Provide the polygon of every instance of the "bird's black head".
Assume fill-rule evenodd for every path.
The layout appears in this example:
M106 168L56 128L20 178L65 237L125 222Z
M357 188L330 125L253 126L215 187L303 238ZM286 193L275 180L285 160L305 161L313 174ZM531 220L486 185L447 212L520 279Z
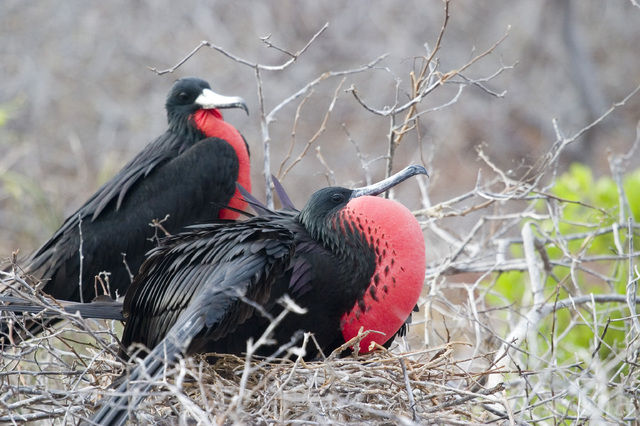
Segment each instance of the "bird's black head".
M342 277L340 282L361 283L362 286L355 285L337 289L345 299L353 303L356 297L360 296L364 288L364 284L368 283L375 267L375 253L369 245L355 217L350 214L350 204L354 199L354 190L339 187L329 187L316 191L299 214L298 218L312 239L340 260L333 265L336 269L334 277ZM351 306L343 306L342 309L347 309Z
M326 187L315 192L304 207L299 214L299 220L309 232L312 237L317 240L325 240L327 232L331 227L331 223L332 219L341 209L345 207L351 198L353 191L342 187Z
M316 191L299 214L298 218L314 240L320 241L326 246L336 248L340 246L339 240L345 237L360 238L352 222L358 218L352 217L347 217L355 214L367 214L368 209L377 207L368 207L366 201L359 203L359 213L355 212L353 208L346 208L350 201L362 197L379 195L412 176L419 174L428 174L424 166L412 165L379 182L361 188L357 188L352 190L340 187L329 187ZM344 215L338 214L344 209Z
M169 125L173 129L181 128L186 125L191 115L201 109L241 108L248 112L245 101L241 97L224 96L213 92L208 82L198 78L182 78L176 82L167 96L166 107Z

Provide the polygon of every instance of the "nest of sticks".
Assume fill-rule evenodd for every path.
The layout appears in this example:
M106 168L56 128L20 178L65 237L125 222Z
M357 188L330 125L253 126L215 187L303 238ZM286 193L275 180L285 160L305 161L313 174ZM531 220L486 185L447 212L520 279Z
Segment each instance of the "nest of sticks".
M219 354L210 354L186 358L166 367L162 379L156 381L146 397L131 415L134 422L144 424L268 424L319 423L353 424L365 422L373 424L482 423L506 416L496 404L502 385L485 388L487 371L469 372L469 363L482 364L480 359L459 359L457 348L465 344L453 342L425 349L404 351L395 343L389 351L383 348L366 355L340 356L339 350L313 361L304 361L304 345L313 344L313 337L306 335L301 347L290 350L287 358L266 359ZM63 322L23 341L5 342L0 360L0 423L33 422L67 424L89 418L104 398L114 392L110 385L121 376L130 364L117 357L121 325L117 321L89 320L60 310L58 315L66 318ZM57 310L56 302L41 295L22 293L32 302L46 307L48 312ZM12 321L14 328L19 329L24 316L6 312L0 314L3 322ZM343 348L356 342L351 340Z

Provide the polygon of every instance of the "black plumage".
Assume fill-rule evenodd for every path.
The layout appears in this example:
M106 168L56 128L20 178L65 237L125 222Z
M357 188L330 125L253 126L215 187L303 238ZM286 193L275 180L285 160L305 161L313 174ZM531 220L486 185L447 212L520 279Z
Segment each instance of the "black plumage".
M260 215L241 222L216 223L197 226L187 232L167 238L148 257L127 294L124 303L125 328L122 341L125 347L137 342L152 350L117 389L118 394L105 403L91 420L99 424L121 424L149 385L138 381L143 373L154 378L166 363L175 361L181 355L204 352L244 353L247 339L260 337L271 322L284 308L278 301L285 293L307 312L303 314L289 313L275 329L272 336L273 343L260 348L259 353L269 354L302 332L312 332L321 350L329 352L346 342L342 330L346 314L355 309L360 319L370 315L377 309L365 299L374 284L374 273L386 258L378 253L379 242L372 238L372 227L384 227L384 223L368 223L369 229L355 225L367 220L366 204L360 204L360 211L352 206L355 198L379 193L415 174L427 172L420 166L412 166L374 186L353 190L333 186L317 191L301 211L289 210L275 212L261 207ZM409 298L404 308L397 307L394 314L403 316L391 334L396 333L415 305L424 277L424 244L419 226L408 210L395 202L383 200L385 206L404 209L412 223L408 229L418 235L403 235L403 241L418 241L415 247L396 248L413 253L422 263L405 266L416 271L414 283L397 282L398 297ZM407 232L398 228L386 230L389 234ZM309 345L306 353L312 357L316 347ZM130 399L120 396L128 391L137 396ZM382 344L393 336L389 335L381 339ZM128 383L135 383L133 392Z
M166 219L161 225L170 233L180 232L186 225L217 220L221 209L232 199L240 173L248 175L248 165L241 171L239 157L248 157L248 147L238 132L220 119L220 125L225 127L218 137L212 126L201 129L193 118L196 111L207 110L216 115L216 108L246 107L241 98L215 95L207 82L192 77L177 81L169 93L166 104L169 127L166 132L149 144L114 177L100 188L85 204L67 218L55 234L32 255L26 264L25 272L44 282L43 291L59 299L88 302L95 297L94 277L103 271L108 271L112 294L123 295L131 282L129 271L134 274L142 263L145 253L156 245L153 237L157 230L149 226L152 221Z
M260 306L274 318L282 308L276 301L286 293L302 307L321 306L323 321L318 321L314 315L292 316L283 321L276 330L275 341L286 342L296 330L312 331L321 346L330 350L337 346L332 342L339 336L340 318L366 290L375 266L373 253L362 236L353 235L351 249L342 253L331 250L333 242L328 239L317 241L309 230L321 228L315 222L328 220L348 201L351 191L343 188L327 188L315 194L303 212L291 211L272 212L240 222L202 225L190 232L165 239L162 246L151 252L124 301L124 316L127 321L122 340L124 347L140 342L151 349L159 344L180 316L193 309L203 316L203 330L186 346L180 348L183 353L219 352L240 354L245 350L247 338L259 336L269 323L269 318L255 312L255 305ZM265 347L263 353L274 349ZM348 286L335 285L349 282ZM335 196L341 201L332 201Z

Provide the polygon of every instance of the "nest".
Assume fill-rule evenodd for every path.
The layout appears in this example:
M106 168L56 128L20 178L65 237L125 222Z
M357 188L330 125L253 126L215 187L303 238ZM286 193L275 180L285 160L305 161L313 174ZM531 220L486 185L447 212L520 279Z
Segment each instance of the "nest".
M471 359L456 359L455 352L460 343L451 343L423 350L403 352L381 348L368 355L340 357L339 349L319 360L304 361L304 345L314 343L307 335L302 347L290 352L287 359L265 359L219 354L211 354L186 358L165 367L164 373L130 416L134 422L144 424L273 424L318 423L353 424L366 422L371 424L480 423L505 417L495 405L502 384L488 389L484 387L487 371L469 372ZM114 393L112 385L131 364L117 358L119 326L117 321L86 320L69 313L60 313L67 318L63 323L47 329L41 334L2 348L0 364L0 422L76 423L91 416L102 400ZM24 319L11 313L3 313L3 322L11 318L17 330ZM51 306L50 302L34 295L31 300Z
M404 424L442 422L453 423L485 422L488 417L496 419L481 407L483 402L496 401L490 397L502 388L483 389L478 380L483 374L473 375L466 373L459 363L452 360L452 346L448 346L426 351L401 354L381 351L366 356L342 358L328 358L321 361L305 362L301 359L247 362L241 358L225 355L211 365L203 359L190 359L177 365L167 376L175 379L161 382L150 399L146 400L138 419L155 423L160 419L180 420L183 424L192 419L200 422L260 424L287 423L322 424L332 423L345 424Z

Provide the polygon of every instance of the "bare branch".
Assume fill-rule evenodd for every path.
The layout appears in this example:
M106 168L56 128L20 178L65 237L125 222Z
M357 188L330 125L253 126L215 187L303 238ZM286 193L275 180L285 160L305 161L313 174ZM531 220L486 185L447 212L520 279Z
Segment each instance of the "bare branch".
M328 108L320 125L320 128L316 132L307 142L303 150L296 159L291 162L281 175L278 175L278 179L282 181L295 165L299 163L306 155L309 149L325 131L328 120L335 106L336 102L339 92L347 78L343 78L338 85L335 90L333 96L331 100Z
M325 23L323 27L315 33L301 49L294 54L284 52L291 57L286 61L278 65L266 65L257 63L244 59L229 52L222 47L205 40L201 41L196 47L173 67L163 70L157 70L154 66L149 69L159 75L168 73L172 73L185 63L198 52L201 48L205 46L217 51L232 60L243 65L259 70L270 71L282 71L298 59L324 31L328 28L329 24ZM275 47L269 44L264 37L262 41L266 43L271 47ZM276 49L282 52L284 50Z
M563 137L562 133L557 125L557 120L553 121L556 132L557 139L544 160L544 165L546 166L554 163L560 154L566 147L574 142L582 136L586 132L599 124L617 109L626 105L626 103L640 91L640 84L620 101L613 103L611 107L596 119L581 129L569 138Z

